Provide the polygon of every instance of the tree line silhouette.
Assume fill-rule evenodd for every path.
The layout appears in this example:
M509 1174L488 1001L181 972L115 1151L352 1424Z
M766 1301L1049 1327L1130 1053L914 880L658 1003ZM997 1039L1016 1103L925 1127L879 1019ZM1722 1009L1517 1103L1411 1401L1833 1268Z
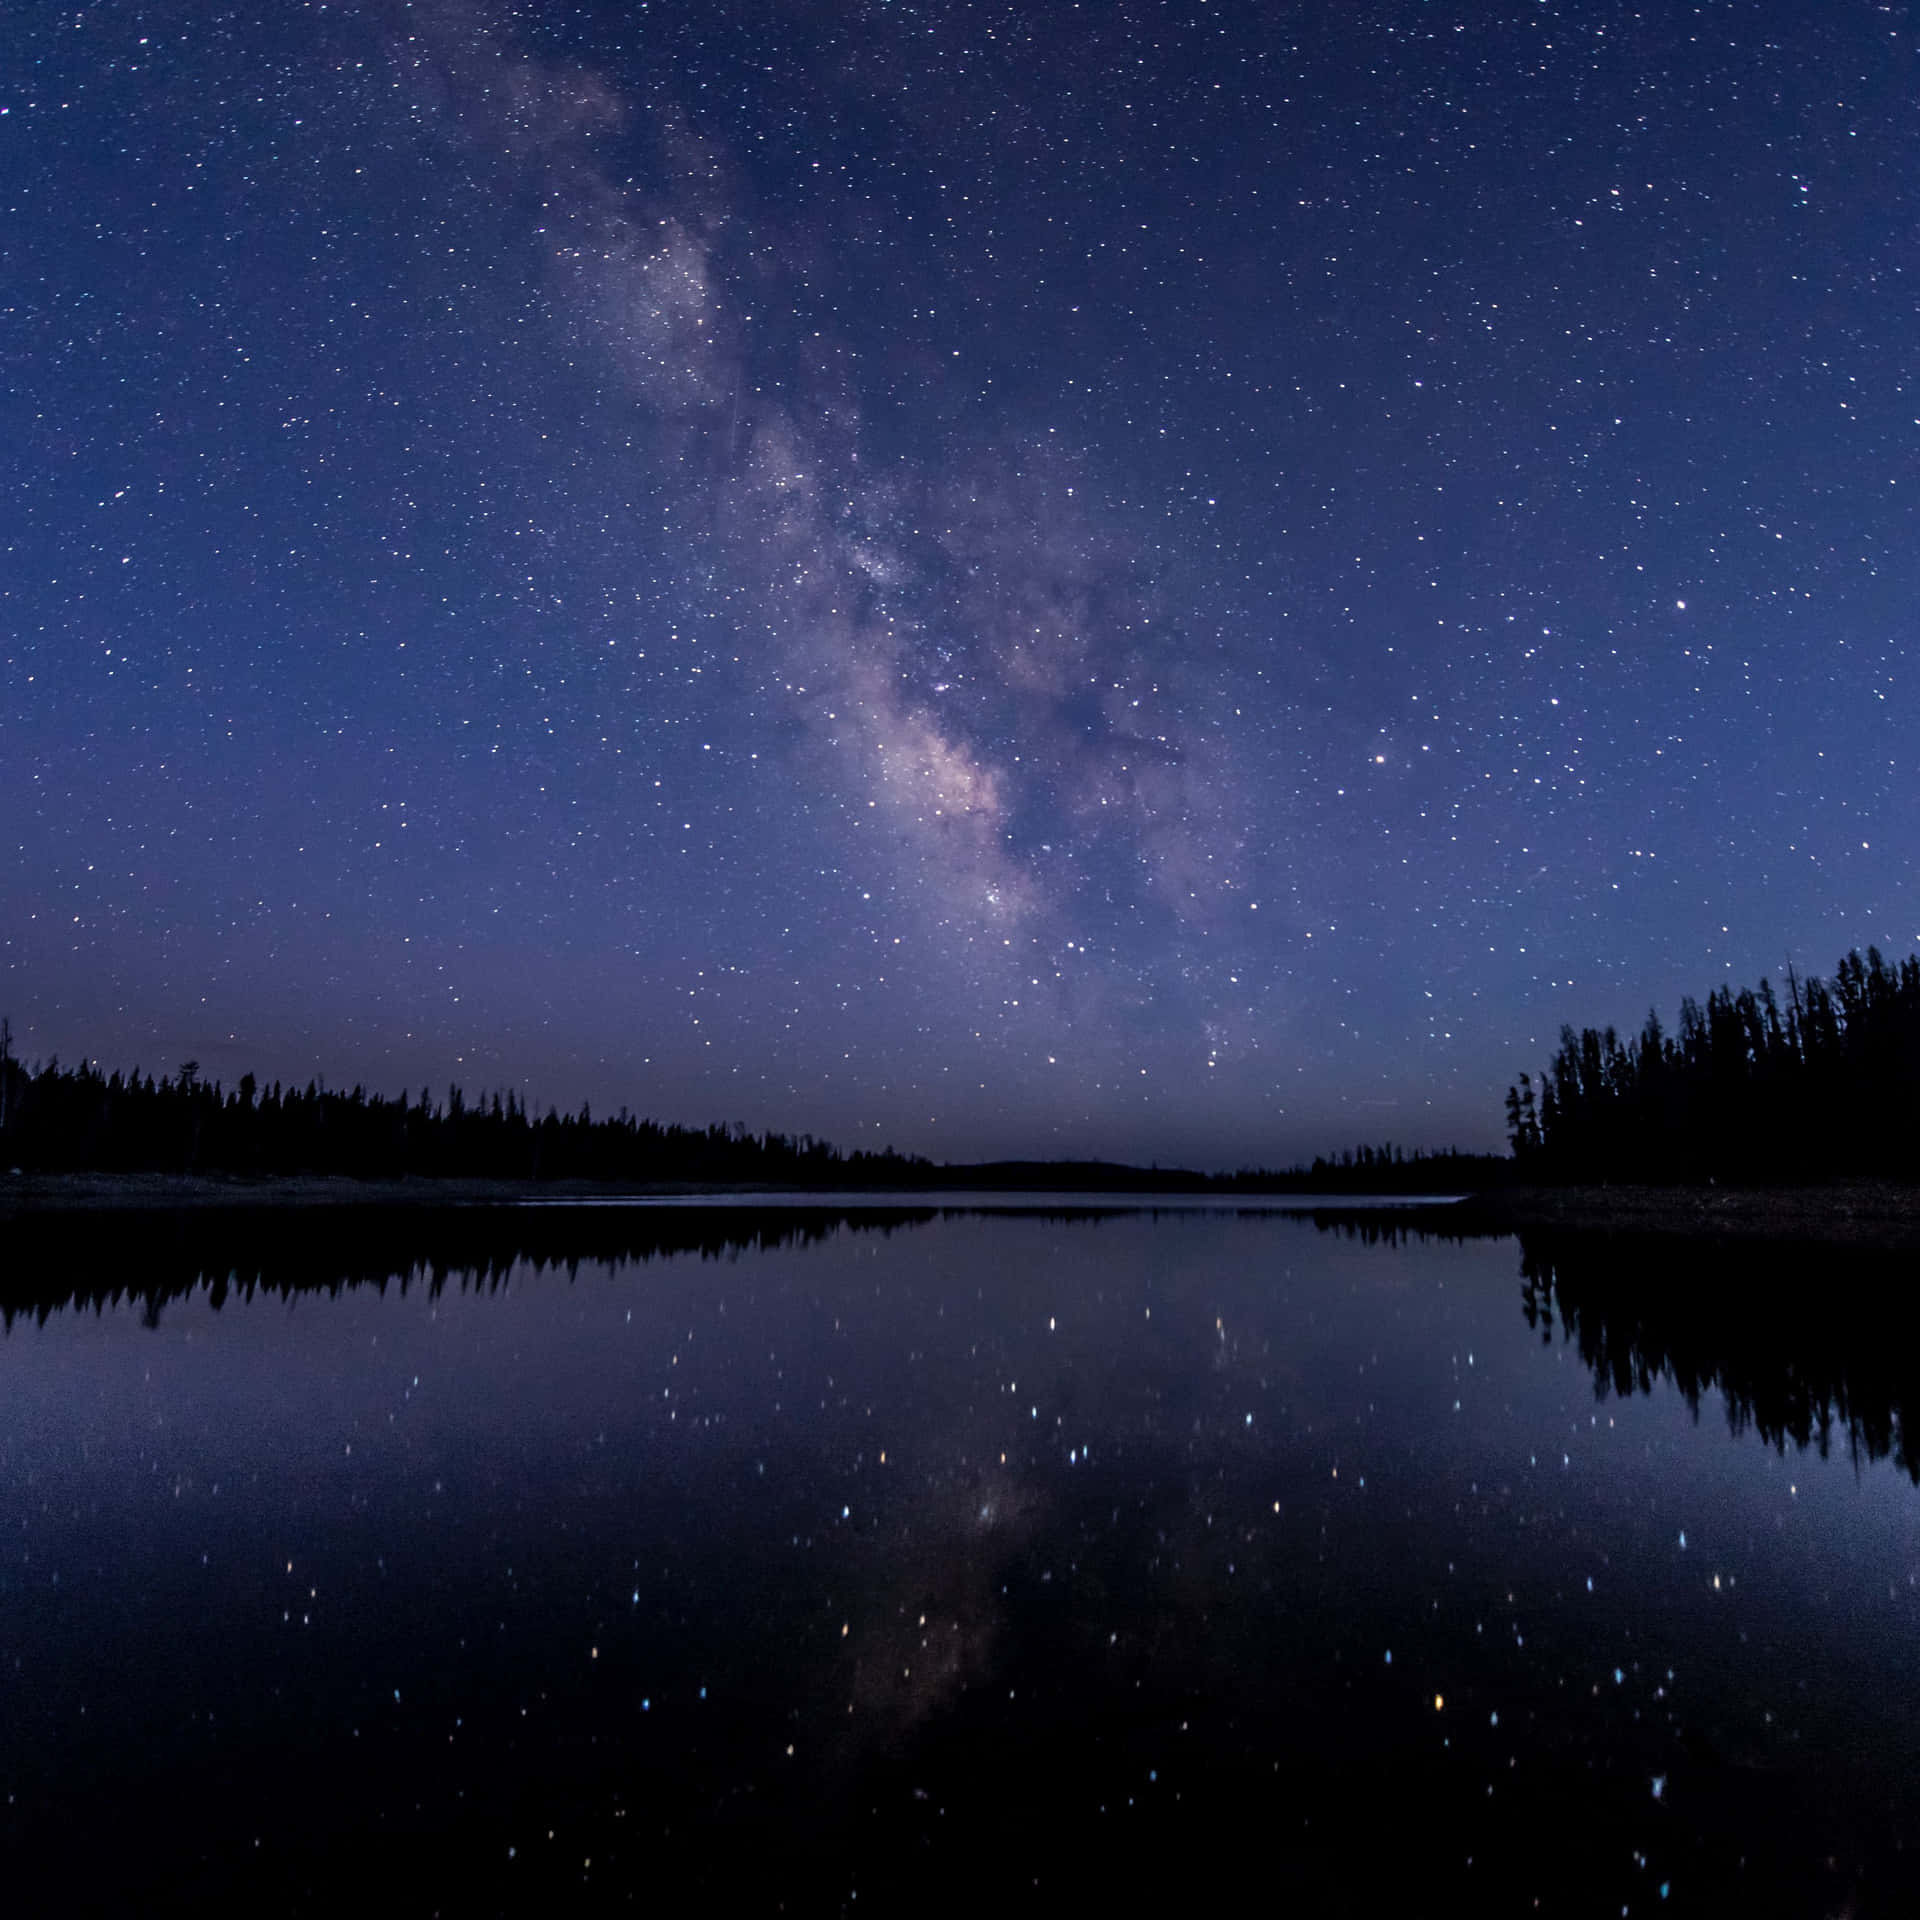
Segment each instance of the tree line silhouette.
M1454 1148L1407 1151L1390 1143L1377 1146L1364 1145L1329 1156L1317 1156L1307 1168L1293 1170L1286 1178L1299 1180L1299 1190L1327 1194L1464 1194L1511 1182L1513 1166L1504 1156L1469 1152Z
M0 1162L32 1172L90 1171L344 1176L362 1179L415 1177L626 1183L713 1183L810 1186L895 1185L931 1166L891 1151L846 1153L825 1141L723 1125L693 1128L642 1119L624 1110L597 1120L586 1103L575 1113L535 1113L512 1091L470 1101L456 1085L439 1101L424 1087L417 1097L331 1089L316 1078L303 1088L273 1083L263 1090L249 1072L231 1089L199 1078L198 1062L186 1061L174 1077L103 1072L90 1063L62 1070L56 1057L34 1072L0 1058Z
M387 1097L357 1085L344 1092L314 1078L306 1086L260 1085L250 1072L230 1088L203 1078L191 1059L172 1076L61 1066L56 1057L30 1070L11 1057L10 1035L0 1021L0 1171L197 1174L261 1177L341 1176L362 1180L463 1178L520 1182L577 1182L621 1186L732 1186L834 1191L860 1189L1231 1193L1468 1191L1499 1181L1509 1164L1499 1156L1364 1146L1282 1171L1253 1168L1222 1174L1098 1161L1016 1161L947 1165L891 1149L846 1151L813 1136L753 1131L739 1124L689 1127L642 1118L625 1110L597 1119L586 1103L575 1113L534 1112L516 1091L496 1092L470 1101L460 1087Z
M1785 1003L1765 977L1755 989L1717 988L1702 1005L1690 996L1682 1001L1678 1029L1670 1035L1652 1010L1638 1038L1625 1040L1614 1030L1562 1028L1559 1049L1537 1084L1525 1073L1506 1095L1507 1130L1521 1177L1545 1183L1736 1180L1773 1181L1842 1175L1920 1177L1920 957L1892 966L1875 947L1845 956L1830 982L1789 970Z

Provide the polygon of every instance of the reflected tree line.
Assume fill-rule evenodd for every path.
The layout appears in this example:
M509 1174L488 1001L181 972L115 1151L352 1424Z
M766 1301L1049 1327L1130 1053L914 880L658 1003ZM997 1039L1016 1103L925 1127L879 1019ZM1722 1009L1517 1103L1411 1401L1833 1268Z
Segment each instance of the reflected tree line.
M1824 1458L1840 1440L1855 1461L1890 1458L1920 1485L1920 1303L1913 1302L1911 1255L1754 1240L1735 1245L1675 1237L1525 1230L1519 1232L1523 1313L1547 1344L1558 1330L1592 1373L1598 1399L1651 1393L1662 1382L1675 1385L1697 1418L1705 1395L1721 1393L1732 1433L1754 1432L1777 1450L1815 1448ZM1311 1215L1320 1230L1375 1248L1508 1237L1506 1229L1450 1225L1441 1212L1363 1217L1331 1208Z
M1741 1245L1524 1231L1519 1237L1523 1314L1545 1342L1559 1331L1592 1373L1598 1396L1643 1394L1671 1381L1697 1414L1706 1394L1721 1393L1734 1434L1753 1430L1776 1449L1845 1446L1855 1459L1890 1459L1920 1485L1920 1307L1911 1303L1911 1261L1900 1256L1764 1243ZM7 1260L0 1264L0 1324L46 1320L58 1311L134 1309L155 1326L168 1305L203 1292L211 1305L358 1289L498 1291L516 1269L568 1277L683 1256L714 1261L815 1244L843 1233L891 1233L976 1207L474 1207L122 1209L18 1214L6 1223ZM1328 1212L1314 1216L1321 1228L1381 1246L1483 1237L1433 1223ZM1066 1207L1028 1216L1066 1224L1110 1219L1111 1209Z
M1757 989L1717 988L1703 1004L1683 999L1677 1030L1669 1034L1652 1011L1638 1038L1624 1039L1613 1029L1562 1029L1559 1051L1536 1085L1525 1073L1507 1095L1508 1133L1521 1177L1543 1182L1778 1180L1835 1175L1920 1175L1920 957L1893 966L1871 947L1864 958L1850 951L1829 982L1789 971L1784 999L1764 977Z
M248 1207L27 1212L5 1223L6 1261L0 1268L0 1321L9 1331L18 1317L44 1323L55 1311L136 1308L155 1326L166 1306L203 1291L216 1311L232 1300L340 1293L356 1287L408 1289L497 1291L516 1267L568 1276L677 1257L717 1260L814 1244L844 1231L887 1233L934 1219L935 1209L504 1207L371 1206L351 1209Z
M1734 1434L1752 1430L1778 1450L1816 1448L1824 1458L1839 1439L1855 1460L1889 1458L1920 1484L1920 1319L1908 1303L1911 1263L1891 1256L1842 1256L1818 1248L1712 1248L1551 1238L1522 1234L1523 1307L1529 1324L1550 1342L1556 1323L1593 1374L1597 1395L1647 1393L1662 1379L1676 1386L1697 1417L1704 1394L1719 1390Z
M10 1332L18 1319L44 1325L56 1312L137 1309L148 1325L157 1327L167 1306L203 1293L211 1307L368 1287L383 1292L499 1291L515 1269L577 1280L583 1269L610 1275L621 1268L680 1257L729 1262L748 1255L813 1246L843 1233L888 1235L944 1217L993 1215L1007 1210L988 1205L744 1206L718 1201L681 1207L638 1207L586 1202L551 1206L504 1204L439 1205L147 1207L26 1211L0 1220L0 1326ZM1018 1209L1022 1221L1088 1227L1125 1215L1158 1220L1163 1210L1095 1205Z

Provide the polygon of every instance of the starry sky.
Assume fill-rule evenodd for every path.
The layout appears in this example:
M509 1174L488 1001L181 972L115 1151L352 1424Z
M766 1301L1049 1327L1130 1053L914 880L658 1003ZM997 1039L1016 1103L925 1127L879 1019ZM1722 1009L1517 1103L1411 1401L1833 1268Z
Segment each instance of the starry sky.
M0 997L23 1056L371 1086L519 1086L536 1102L800 1131L954 1158L1009 1153L1272 1165L1359 1140L1498 1146L1504 1086L1574 1024L1671 1017L1680 994L1920 942L1915 610L1920 601L1920 125L1912 12L1859 0L1687 5L795 0L0 3Z

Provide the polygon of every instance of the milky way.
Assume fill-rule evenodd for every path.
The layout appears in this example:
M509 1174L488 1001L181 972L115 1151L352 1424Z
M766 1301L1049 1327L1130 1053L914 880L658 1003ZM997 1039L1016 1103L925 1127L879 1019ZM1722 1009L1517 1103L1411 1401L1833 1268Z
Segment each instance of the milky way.
M1505 1082L1569 1019L1636 1022L1651 1001L1917 937L1909 663L1916 584L1913 48L1892 16L1770 4L1655 24L1609 8L1323 9L835 6L522 9L393 3L254 19L213 7L0 8L24 59L3 83L7 531L0 993L28 1050L398 1086L446 1079L930 1150L1278 1161L1357 1138L1491 1145Z
M480 15L444 14L423 59L463 138L523 161L539 194L539 237L562 322L577 314L655 430L653 452L691 480L690 521L725 573L729 623L772 704L802 726L818 776L854 830L877 842L884 885L913 894L916 917L951 947L1020 948L1008 965L969 968L974 987L1044 955L1054 979L1086 904L1083 863L1113 846L1127 912L1156 899L1175 922L1219 920L1233 890L1240 808L1228 794L1227 750L1196 713L1201 684L1179 646L1162 644L1139 557L1077 504L1078 451L1014 430L967 452L957 472L867 449L850 348L830 336L811 335L784 393L729 292L760 257L779 262L791 243L744 210L727 161L691 135L677 109L638 116L594 73L528 58ZM596 142L638 145L667 183L652 195L615 182ZM408 35L394 52L410 68L419 41Z

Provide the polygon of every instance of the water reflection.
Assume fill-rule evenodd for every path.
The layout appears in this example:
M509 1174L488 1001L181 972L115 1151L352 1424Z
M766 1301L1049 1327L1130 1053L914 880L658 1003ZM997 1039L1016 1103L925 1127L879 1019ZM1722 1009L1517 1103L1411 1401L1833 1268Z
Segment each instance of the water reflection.
M0 1327L66 1310L134 1306L151 1329L170 1305L203 1293L208 1305L356 1288L496 1291L516 1269L571 1276L686 1256L716 1261L817 1244L844 1233L885 1236L947 1217L996 1214L993 1205L796 1203L647 1209L626 1207L398 1206L29 1213L6 1224ZM1910 1259L1817 1248L1532 1232L1519 1235L1523 1314L1544 1342L1558 1329L1592 1372L1598 1396L1647 1394L1664 1381L1677 1389L1698 1418L1704 1398L1719 1393L1733 1435L1753 1431L1777 1450L1815 1448L1824 1458L1838 1440L1854 1459L1889 1459L1920 1486L1920 1344ZM1321 1231L1369 1248L1392 1249L1471 1238L1333 1207L1309 1215ZM1061 1224L1186 1211L1120 1205L1021 1206L1018 1217Z
M1811 1245L1528 1230L1518 1235L1524 1319L1548 1345L1557 1328L1592 1372L1598 1398L1651 1394L1660 1383L1675 1387L1698 1419L1704 1399L1718 1392L1733 1435L1754 1432L1778 1451L1815 1449L1824 1459L1838 1440L1855 1461L1891 1460L1920 1486L1920 1314L1911 1255ZM1311 1215L1320 1231L1367 1247L1392 1249L1486 1237L1332 1208Z
M1303 1911L1642 1911L1662 1904L1801 1913L1912 1897L1920 1705L1911 1485L1734 1444L1660 1386L1727 1390L1768 1437L1852 1433L1900 1459L1906 1402L1866 1289L1820 1274L1831 1336L1771 1269L1528 1242L1524 1317L1514 1311L1514 1242L1451 1242L1365 1222L1327 1232L1261 1212L825 1205L739 1209L483 1209L46 1216L11 1223L0 1287L0 1855L35 1895L50 1872L65 1904L136 1912L162 1901L321 1912L387 1872L434 1876L422 1908L469 1911L664 1903L671 1884L753 1911L1223 1904L1236 1879ZM1771 1348L1735 1333L1741 1301L1794 1331ZM122 1847L93 1844L103 1806L121 1822ZM1761 1354L1806 1388L1763 1388Z
M1815 1448L1824 1458L1838 1439L1856 1461L1890 1459L1920 1485L1920 1314L1914 1309L1911 1258L1836 1253L1803 1246L1743 1246L1529 1234L1521 1237L1523 1311L1544 1342L1552 1340L1556 1323L1591 1371L1599 1398L1651 1393L1660 1381L1674 1385L1698 1417L1704 1397L1719 1392L1733 1434L1754 1431L1777 1450Z
M9 1330L20 1315L43 1323L55 1311L136 1305L152 1327L168 1306L202 1292L216 1310L235 1300L316 1292L334 1296L356 1287L496 1290L519 1264L535 1274L613 1269L686 1255L719 1260L817 1243L843 1231L888 1233L936 1218L936 1208L812 1206L686 1209L668 1208L370 1205L365 1207L145 1209L25 1214L6 1224L7 1265L0 1275L0 1319Z
M332 1296L358 1287L495 1290L521 1265L534 1274L614 1269L690 1255L713 1261L813 1245L846 1233L887 1235L946 1217L1007 1217L1061 1224L1192 1215L1262 1219L1293 1211L1288 1205L1236 1206L1206 1201L1140 1204L1122 1200L1065 1203L883 1200L870 1203L778 1198L737 1205L722 1199L695 1205L398 1205L77 1209L27 1212L0 1221L0 1326L24 1316L43 1324L56 1311L137 1306L151 1327L169 1305L203 1292L216 1311L230 1300L317 1292Z

